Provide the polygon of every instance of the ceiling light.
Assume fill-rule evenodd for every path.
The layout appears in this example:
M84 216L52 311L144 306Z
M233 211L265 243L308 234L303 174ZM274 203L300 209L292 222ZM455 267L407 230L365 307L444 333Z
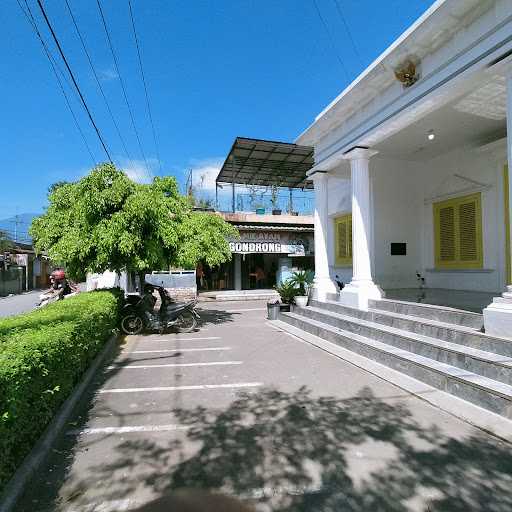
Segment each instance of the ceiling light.
M428 140L432 141L433 139L434 141L435 135L435 134L433 130L430 130L428 133Z

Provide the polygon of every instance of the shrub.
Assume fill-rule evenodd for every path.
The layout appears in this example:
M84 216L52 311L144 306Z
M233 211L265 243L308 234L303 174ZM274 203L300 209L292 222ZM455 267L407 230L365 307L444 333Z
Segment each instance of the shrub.
M80 294L75 297L51 304L40 310L0 320L0 489L5 485L19 464L46 427L61 404L66 399L93 359L112 334L117 325L121 301L121 293L114 291L98 291Z
M299 293L299 288L289 279L280 284L275 286L275 290L279 293L282 303L287 304L291 304L294 300L294 299Z

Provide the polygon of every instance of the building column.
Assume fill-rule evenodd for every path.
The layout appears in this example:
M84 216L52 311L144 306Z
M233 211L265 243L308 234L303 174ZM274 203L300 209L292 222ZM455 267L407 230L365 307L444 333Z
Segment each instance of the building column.
M242 259L242 255L238 253L234 253L234 289L238 291L242 290L242 276L241 267Z
M372 299L377 300L383 298L384 294L380 288L373 282L371 270L371 257L370 252L371 230L369 160L376 152L365 148L355 148L348 153L346 157L350 160L351 172L352 202L352 248L353 274L352 281L340 292L339 301L346 305L364 310L368 310L368 301Z
M504 337L512 338L512 283L508 283L506 290L501 297L495 297L490 305L483 310L485 332L492 335ZM510 70L506 78L507 88L507 156L509 175L512 171L512 70ZM509 197L512 198L512 179L509 179ZM508 247L507 250L512 251L512 247ZM512 217L512 208L510 213Z
M337 287L330 277L329 268L327 238L329 217L328 216L328 174L325 172L316 172L312 177L314 183L315 197L314 226L315 267L315 275L313 287L313 295L317 300L325 301L329 294L337 294Z

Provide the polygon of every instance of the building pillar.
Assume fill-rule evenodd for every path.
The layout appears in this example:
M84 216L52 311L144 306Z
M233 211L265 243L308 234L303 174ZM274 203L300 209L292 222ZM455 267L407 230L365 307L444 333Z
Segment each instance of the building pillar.
M238 253L234 253L234 289L238 291L242 290L242 276L241 267L242 259L242 255Z
M371 220L369 160L376 152L365 148L355 148L346 155L350 159L351 173L352 203L352 250L353 272L352 281L340 292L339 301L346 305L364 310L368 310L368 301L372 299L377 300L383 298L384 293L372 280L370 246L371 238Z
M506 290L501 297L495 297L490 305L483 310L485 332L491 335L512 338L512 283L507 283ZM506 78L507 88L507 156L509 175L512 171L512 70L510 70ZM512 179L509 179L509 197L512 198ZM507 250L512 251L512 247L508 247ZM512 215L512 208L509 213Z
M313 287L313 295L317 300L325 301L329 294L337 294L337 287L330 277L329 270L327 239L329 217L328 216L328 174L325 172L316 172L312 177L314 183L315 197L314 224L315 270L315 275Z

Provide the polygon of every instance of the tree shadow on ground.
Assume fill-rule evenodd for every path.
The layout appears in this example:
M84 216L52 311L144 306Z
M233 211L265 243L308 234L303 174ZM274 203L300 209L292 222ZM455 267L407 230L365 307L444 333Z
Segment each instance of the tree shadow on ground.
M241 313L235 313L220 309L209 309L197 308L197 312L199 313L200 317L198 321L198 329L200 330L201 327L205 327L209 325L218 325L230 322L234 322Z
M394 400L385 401L374 396L368 388L363 388L356 397L344 400L326 396L315 396L306 387L290 393L268 388L256 392L241 395L224 410L201 407L174 410L178 423L188 429L168 442L156 437L126 439L117 444L110 461L88 469L86 474L72 484L77 488L96 488L104 500L117 500L132 495L134 488L148 487L161 496L179 488L210 489L238 496L256 505L258 510L287 512L318 511L365 511L404 512L410 510L458 512L465 511L508 512L512 509L512 469L511 446L487 435L472 435L459 439L442 432L434 425L425 428L415 420L405 403Z

